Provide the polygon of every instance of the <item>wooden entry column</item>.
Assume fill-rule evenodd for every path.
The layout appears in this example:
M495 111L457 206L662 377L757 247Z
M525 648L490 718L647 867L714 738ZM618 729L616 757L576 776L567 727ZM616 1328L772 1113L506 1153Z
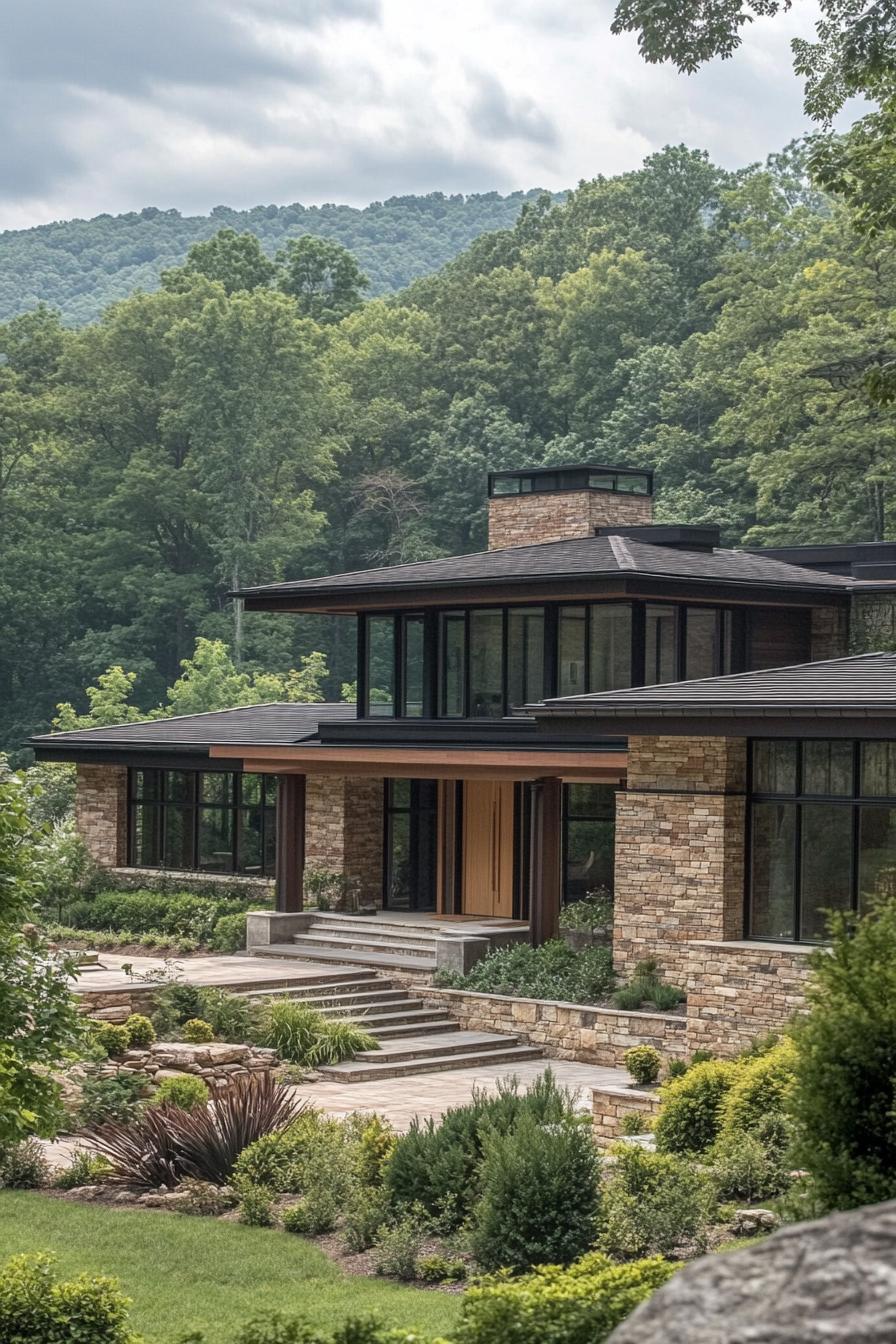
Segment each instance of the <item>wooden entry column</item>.
M278 776L277 791L276 824L275 904L277 912L294 913L303 910L303 878L305 859L306 776L302 774L283 774Z
M531 883L529 920L530 942L534 947L559 936L559 918L561 903L561 888L562 780L558 777L546 777L534 781L531 790L532 805L531 828Z

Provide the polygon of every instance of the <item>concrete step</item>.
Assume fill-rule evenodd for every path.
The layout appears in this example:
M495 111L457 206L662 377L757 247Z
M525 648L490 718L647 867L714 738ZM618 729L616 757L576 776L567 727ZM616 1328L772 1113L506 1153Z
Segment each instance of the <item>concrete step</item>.
M363 938L359 935L328 930L323 932L313 931L295 936L293 941L297 945L305 947L314 946L355 951L373 951L430 958L435 965L435 947L426 942L377 937Z
M409 991L401 988L378 989L360 990L356 993L337 989L330 993L296 996L294 1000L320 1011L338 1011L343 1010L347 1012L361 1011L380 1004L392 1004L403 1007L409 1000Z
M231 992L240 997L261 998L323 999L328 996L392 990L394 986L388 981L360 968L352 973L325 973L269 989L262 984L253 984L248 987L235 987Z
M354 1062L400 1062L424 1057L429 1058L449 1056L457 1054L488 1053L514 1047L519 1044L518 1037L493 1033L457 1030L436 1043L425 1037L410 1036L384 1045L378 1050L357 1052Z
M453 1019L444 1018L387 1025L371 1022L364 1018L359 1018L356 1023L378 1040L386 1042L407 1037L440 1035L455 1032L458 1026Z
M319 1072L322 1077L343 1083L362 1083L429 1072L476 1068L492 1069L496 1064L511 1064L541 1057L541 1051L535 1047L518 1045L489 1051L477 1050L460 1054L416 1057L397 1060L382 1052L382 1057L377 1063L372 1060L381 1052L372 1052L371 1061L358 1059L320 1068Z
M432 942L444 936L451 936L451 931L428 922L390 920L387 915L364 917L336 914L322 914L315 917L310 927L312 931L346 931L353 935L361 934L365 937L386 937L419 942Z
M298 941L294 943L272 944L253 949L252 955L261 957L319 961L363 966L432 972L435 964L431 957L412 956L374 951L359 952L342 947L328 948L313 944L306 946Z

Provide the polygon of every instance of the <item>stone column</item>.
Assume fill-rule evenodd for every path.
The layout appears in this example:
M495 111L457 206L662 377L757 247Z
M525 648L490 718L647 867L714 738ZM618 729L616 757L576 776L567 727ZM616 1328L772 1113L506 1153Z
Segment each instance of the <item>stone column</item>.
M384 783L381 777L312 776L308 778L306 826L306 863L309 868L343 875L357 884L361 898L365 903L382 904L383 846L383 805Z
M677 984L686 970L688 941L703 939L731 939L743 936L747 743L745 739L655 736L629 738L628 789L617 794L615 869L614 960L618 971L628 974L639 960L655 959L662 974Z
M127 768L119 765L88 765L78 764L76 772L75 819L77 829L93 862L100 867L117 867L127 862Z

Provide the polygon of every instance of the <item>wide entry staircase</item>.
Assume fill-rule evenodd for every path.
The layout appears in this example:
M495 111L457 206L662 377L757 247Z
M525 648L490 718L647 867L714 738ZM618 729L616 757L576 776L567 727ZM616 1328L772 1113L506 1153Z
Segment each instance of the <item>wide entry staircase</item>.
M541 1050L521 1043L516 1036L463 1030L443 1007L427 1007L422 999L374 971L342 965L328 973L303 978L302 983L265 991L263 997L297 999L327 1016L347 1018L357 1022L380 1043L380 1049L360 1052L354 1059L319 1069L320 1075L344 1082L362 1082L451 1069L486 1068L541 1057ZM241 991L250 997L261 997L257 988ZM382 954L400 958L401 953Z
M436 964L435 941L446 935L445 930L434 923L412 923L381 916L374 917L320 914L316 916L303 932L295 935L290 942L273 944L253 950L253 955L285 957L336 963L432 972Z

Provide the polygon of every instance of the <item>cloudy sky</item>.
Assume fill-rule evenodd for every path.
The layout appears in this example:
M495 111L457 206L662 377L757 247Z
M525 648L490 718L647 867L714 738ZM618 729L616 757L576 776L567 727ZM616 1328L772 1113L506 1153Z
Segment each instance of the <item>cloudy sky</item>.
M0 228L24 227L55 219L156 206L203 214L216 204L367 202L403 193L565 188L588 176L634 168L646 154L672 141L701 146L728 167L760 159L806 129L799 84L790 69L789 37L811 31L814 0L800 0L789 16L754 24L737 56L689 78L641 62L633 39L611 37L612 0L26 0L5 0L0 31Z

